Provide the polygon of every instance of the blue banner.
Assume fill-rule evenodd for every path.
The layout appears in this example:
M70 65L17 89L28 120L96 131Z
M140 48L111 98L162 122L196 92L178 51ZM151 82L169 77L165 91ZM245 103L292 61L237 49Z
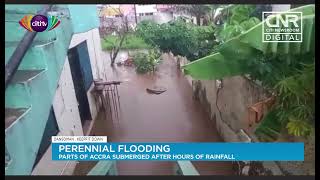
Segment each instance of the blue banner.
M52 143L52 160L66 160L89 161L112 160L144 160L175 161L179 160L198 161L304 161L304 143Z

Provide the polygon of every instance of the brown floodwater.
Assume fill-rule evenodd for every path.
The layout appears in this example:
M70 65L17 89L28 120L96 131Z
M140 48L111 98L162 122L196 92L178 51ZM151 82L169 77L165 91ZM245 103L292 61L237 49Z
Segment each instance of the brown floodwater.
M157 72L142 75L136 73L134 67L117 66L112 70L110 66L106 66L108 74L107 75L108 80L119 80L124 82L118 88L120 99L119 119L114 119L106 118L103 112L100 112L93 129L93 135L104 135L108 136L108 141L115 142L221 142L223 141L219 135L214 124L209 117L198 101L194 100L192 94L193 94L192 87L182 73L177 67L172 57L166 54L162 56L163 61L158 67ZM170 161L117 161L118 175L173 175L176 162ZM193 163L201 175L230 175L234 174L231 162L203 162L193 162ZM159 95L153 94L149 94L146 89L154 86L154 85L166 88L165 92Z

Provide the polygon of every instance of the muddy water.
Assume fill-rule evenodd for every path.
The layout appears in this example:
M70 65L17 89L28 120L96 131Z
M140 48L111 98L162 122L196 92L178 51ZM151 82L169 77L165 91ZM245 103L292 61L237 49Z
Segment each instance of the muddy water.
M215 125L209 120L208 116L201 107L200 103L192 98L192 89L187 80L177 68L172 58L165 54L162 56L163 62L158 66L158 70L153 74L151 73L142 75L136 74L134 68L121 66L111 69L109 65L105 67L107 71L108 80L120 80L124 82L119 86L120 102L121 109L119 110L120 118L112 121L107 118L105 118L102 112L94 128L94 135L107 135L109 140L113 142L221 142L222 140L217 133ZM174 167L177 163L173 162L154 161L152 162L132 161L117 161L118 174L123 175L172 175ZM231 162L193 162L201 175L228 175L233 174ZM145 89L154 85L166 87L167 91L159 95L149 94ZM107 59L108 55L104 53L104 57Z

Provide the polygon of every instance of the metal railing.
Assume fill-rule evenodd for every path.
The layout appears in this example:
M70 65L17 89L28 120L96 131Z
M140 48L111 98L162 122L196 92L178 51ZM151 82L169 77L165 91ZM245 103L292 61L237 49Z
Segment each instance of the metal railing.
M117 122L119 125L120 115L120 107L121 109L118 88L117 86L121 84L123 82L119 81L104 81L100 79L101 80L94 80L95 90L95 96L99 102L99 98L102 103L102 107L104 111L105 115L106 118L110 118L110 119L113 123Z
M22 61L23 58L30 47L34 39L37 34L37 32L33 32L27 31L10 58L8 62L5 66L5 89L6 89L13 77ZM43 9L37 12L39 13L36 14L42 15L46 15L51 9L53 5L45 5Z

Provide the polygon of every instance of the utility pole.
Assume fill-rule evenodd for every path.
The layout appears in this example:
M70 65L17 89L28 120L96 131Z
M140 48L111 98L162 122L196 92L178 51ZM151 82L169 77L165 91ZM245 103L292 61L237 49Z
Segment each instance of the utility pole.
M137 24L137 16L136 9L136 5L134 3L134 8L135 20L136 26Z

